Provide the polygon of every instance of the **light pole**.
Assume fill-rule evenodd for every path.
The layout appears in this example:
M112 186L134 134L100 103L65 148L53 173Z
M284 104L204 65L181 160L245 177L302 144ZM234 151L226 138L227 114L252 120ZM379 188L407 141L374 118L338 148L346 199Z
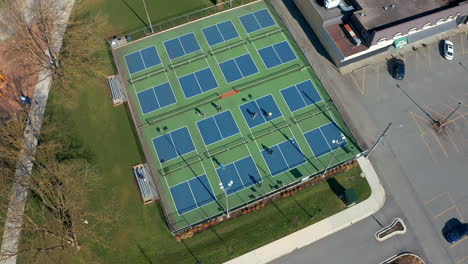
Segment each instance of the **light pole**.
M219 186L221 190L225 193L226 201L226 212L227 218L230 218L230 215L228 201L228 194L227 192L229 188L233 185L233 181L231 179L227 184L227 185L226 189L221 181L219 184Z
M342 133L341 136L341 141L339 140L332 140L332 143L338 145L333 154L327 166L321 176L324 177L330 166L333 160L336 153L340 146L346 139L346 138Z
M149 23L149 27L150 27L152 33L154 33L152 24L148 13L146 5L145 0L142 0L144 7L147 17Z
M437 125L439 128L443 126L444 124L445 126L446 121L460 108L461 104L461 102L458 102L458 106L445 118L442 122L437 123Z
M390 122L381 135L374 145L372 146L370 150L368 150L364 155L367 159L370 155L381 142L386 134L388 130L392 124L392 122Z

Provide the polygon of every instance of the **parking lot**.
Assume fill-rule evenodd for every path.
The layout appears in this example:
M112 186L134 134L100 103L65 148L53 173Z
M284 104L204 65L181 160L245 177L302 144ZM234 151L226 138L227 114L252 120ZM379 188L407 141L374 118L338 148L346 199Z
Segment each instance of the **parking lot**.
M400 82L390 76L387 62L380 62L354 71L346 75L352 85L348 85L353 90L354 98L366 108L374 125L382 129L390 122L394 122L386 141L386 148L390 148L408 178L412 188L438 236L453 262L457 264L468 263L468 241L467 237L454 244L449 244L443 237L441 231L448 219L456 218L466 223L468 219L468 173L468 129L467 125L468 111L468 39L465 31L447 38L454 43L455 55L453 61L448 61L441 56L440 42L425 45L394 56L405 61L406 69L406 78ZM445 121L443 128L437 128L432 120ZM392 180L384 178L390 176L383 173L383 182ZM414 226L419 223L409 223Z
M386 201L382 209L371 217L280 259L275 263L309 263L312 258L318 263L378 263L401 252L411 252L421 256L428 263L468 264L468 238L452 245L445 240L441 231L447 220L456 217L461 221L468 221L468 162L468 129L466 122L468 107L468 27L464 26L440 35L424 40L425 44L413 43L393 53L395 57L402 58L406 64L406 79L399 82L390 76L384 56L392 60L392 55L380 55L347 66L339 70L331 63L323 46L300 12L291 0L271 1L300 46L360 144L365 149L372 146L390 122L393 124L381 144L370 157L372 163L386 191ZM372 235L397 217L403 219L409 231L383 242L377 242ZM455 54L453 61L447 61L440 55L439 42L447 38L453 42ZM445 119L461 102L460 106L444 125L445 129L434 129L432 119Z

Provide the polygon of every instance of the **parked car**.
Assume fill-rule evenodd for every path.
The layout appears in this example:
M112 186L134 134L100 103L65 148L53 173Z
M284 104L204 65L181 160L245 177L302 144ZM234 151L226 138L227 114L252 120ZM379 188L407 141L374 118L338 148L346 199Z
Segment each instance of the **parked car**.
M468 224L461 223L458 219L454 218L452 218L446 223L442 231L443 235L448 242L453 244L459 241L467 235L468 235Z
M405 77L405 65L403 61L403 60L394 58L391 63L392 75L395 79L399 80L403 80Z
M454 51L453 44L452 42L448 40L444 40L443 46L444 58L448 60L452 60L454 56Z

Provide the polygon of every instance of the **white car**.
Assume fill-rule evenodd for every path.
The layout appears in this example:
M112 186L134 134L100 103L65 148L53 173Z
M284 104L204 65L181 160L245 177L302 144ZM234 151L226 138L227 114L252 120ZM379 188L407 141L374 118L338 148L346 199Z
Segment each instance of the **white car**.
M452 60L454 55L453 43L452 42L448 40L444 40L444 44L443 48L444 52L444 58L448 60Z

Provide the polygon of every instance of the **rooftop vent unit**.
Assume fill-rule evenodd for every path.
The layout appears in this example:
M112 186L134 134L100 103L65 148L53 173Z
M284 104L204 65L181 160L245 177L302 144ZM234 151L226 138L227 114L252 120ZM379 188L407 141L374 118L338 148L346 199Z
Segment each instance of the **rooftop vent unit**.
M342 10L340 11L346 12L354 10L354 7L351 5L347 5L347 3L343 0L324 0L324 6L328 9L330 9L338 7Z
M346 34L353 44L355 46L359 46L361 45L361 41L360 39L355 33L349 24L343 24L343 28L344 28Z
M325 8L330 9L338 7L339 3L340 5L341 0L325 0L324 3Z

